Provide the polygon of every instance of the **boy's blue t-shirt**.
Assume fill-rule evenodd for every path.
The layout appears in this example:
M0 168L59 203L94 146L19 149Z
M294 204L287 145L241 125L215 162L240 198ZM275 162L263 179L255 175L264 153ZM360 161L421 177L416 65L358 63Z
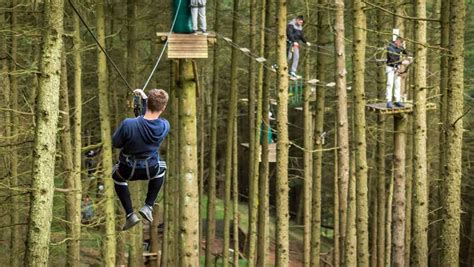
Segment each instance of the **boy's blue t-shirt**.
M157 158L152 158L150 164L153 165L159 161L159 153L158 153L160 146L167 135L170 128L169 122L165 119L159 118L155 120L147 120L142 116L135 118L128 118L123 121L113 135L112 140L113 147L121 149L120 158L120 162L125 162L125 156L122 154L132 155L155 154Z

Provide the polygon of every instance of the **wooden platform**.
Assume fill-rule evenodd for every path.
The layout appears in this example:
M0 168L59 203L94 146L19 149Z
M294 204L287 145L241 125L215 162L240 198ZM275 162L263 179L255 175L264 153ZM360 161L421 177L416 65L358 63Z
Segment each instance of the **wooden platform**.
M399 114L406 113L412 113L413 111L413 104L411 103L404 103L405 107L396 107L395 104L393 108L387 108L387 106L386 102L381 102L383 103L375 103L367 104L366 107L367 110L378 114L389 115ZM433 103L427 103L426 108L428 110L435 110L437 106Z
M273 143L269 144L268 152L269 154L268 156L269 162L276 162L276 143ZM247 143L241 143L242 146L248 148L249 148L249 144ZM261 145L260 148L259 162L261 162Z
M170 35L168 42L168 58L171 59L196 58L208 58L208 46L216 42L216 37L215 33L209 33L205 35L201 33L199 34L180 34L174 33ZM168 38L168 33L164 32L158 32L157 35L159 42L165 43Z

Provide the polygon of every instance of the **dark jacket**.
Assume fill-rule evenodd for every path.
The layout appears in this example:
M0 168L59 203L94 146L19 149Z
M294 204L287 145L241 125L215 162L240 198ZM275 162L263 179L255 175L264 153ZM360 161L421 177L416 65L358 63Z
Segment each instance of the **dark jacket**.
M393 67L399 67L397 66L401 64L401 55L404 54L406 55L407 54L406 50L402 47L397 47L395 43L393 42L392 42L388 45L387 50L387 65Z
M158 152L161 144L169 132L170 127L169 122L165 119L159 118L155 120L148 120L141 116L134 118L126 118L117 129L113 135L112 140L113 148L121 148L120 159L121 163L126 161L126 155L140 156L147 155L152 155L150 161L150 165L158 164L159 158L159 154Z
M302 26L296 24L296 19L293 19L287 26L287 40L292 43L302 41L303 43L307 43L306 39L305 39L303 31Z

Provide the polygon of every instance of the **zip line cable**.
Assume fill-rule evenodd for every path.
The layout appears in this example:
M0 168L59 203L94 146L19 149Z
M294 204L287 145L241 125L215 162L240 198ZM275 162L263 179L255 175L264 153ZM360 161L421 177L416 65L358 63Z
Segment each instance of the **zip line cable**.
M83 18L72 2L72 0L68 0L72 8L79 18L97 44L98 46L112 65L128 88L129 90L133 92L133 89L127 81L116 65L112 59L100 43L99 41L88 25Z
M127 81L115 63L100 43L95 35L86 22L72 2L72 0L68 0L72 8L79 18L90 34L93 38L100 49L106 56L106 57L112 65L129 90L133 92L133 89ZM161 52L159 57L150 74L145 84L142 89L144 91L150 81L160 62L168 44L169 38L173 31L173 29L177 19L180 6L181 6L182 0L180 0L178 4L177 11L173 20L171 28L167 36L167 39Z
M144 91L151 79L159 64L166 49L168 45L169 39L173 31L178 15L182 0L180 0L177 7L175 16L173 20L172 25L166 39L166 41L162 50L158 58L156 63L153 68L149 76L142 89Z

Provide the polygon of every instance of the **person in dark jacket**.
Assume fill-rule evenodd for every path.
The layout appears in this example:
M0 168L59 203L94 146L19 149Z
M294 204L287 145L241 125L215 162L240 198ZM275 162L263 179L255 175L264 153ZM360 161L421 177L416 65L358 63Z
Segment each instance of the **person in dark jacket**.
M297 78L297 72L299 57L299 47L301 42L309 46L311 45L305 38L302 27L304 23L304 18L301 14L295 18L296 19L291 20L287 27L287 31L288 53L288 60L292 62L290 69L290 76Z
M405 107L401 101L401 77L399 72L400 66L402 62L402 54L407 54L403 46L403 40L401 37L397 37L396 40L390 43L387 48L387 60L386 65L387 83L386 92L387 108L393 108L392 99L394 95L395 101L395 106L400 107ZM393 87L395 87L394 91L392 95Z
M153 206L160 189L163 184L166 170L166 163L160 159L159 152L159 148L169 131L170 127L169 122L165 119L159 117L165 109L168 101L168 96L167 92L161 89L151 89L147 96L140 88L133 91L141 96L144 109L141 116L134 118L128 118L124 120L114 134L112 139L113 147L121 149L118 163L114 166L112 175L116 192L126 213L126 220L123 230L127 230L137 224L140 220L133 209L130 194L128 187L128 181L141 180L148 180L148 190L144 206L138 211L143 218L151 223L153 220Z

